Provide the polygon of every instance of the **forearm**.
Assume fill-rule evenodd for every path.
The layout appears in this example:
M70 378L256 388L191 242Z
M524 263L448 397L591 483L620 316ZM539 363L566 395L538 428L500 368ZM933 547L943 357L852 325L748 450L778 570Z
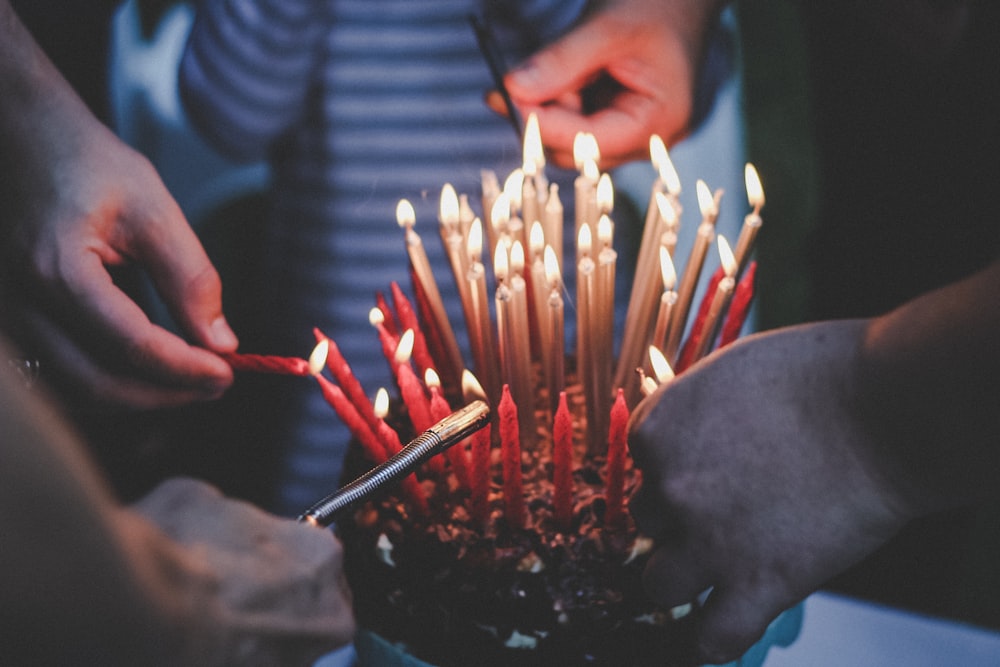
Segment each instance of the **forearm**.
M186 109L193 122L208 139L237 158L258 158L264 156L274 140L303 114L307 92L316 81L319 53L327 23L322 4L309 0L276 1L265 0L239 5L228 0L222 2L201 2L180 68L179 83Z
M965 280L924 295L871 322L860 345L858 382L859 410L897 467L896 471L912 499L931 510L980 499L994 492L1000 469L1000 358L996 352L1000 334L1000 261Z
M0 427L4 436L0 452L0 520L4 545L0 552L0 619L7 637L0 648L0 664L183 665L196 656L209 654L207 639L219 629L209 612L212 603L210 578L146 521L117 507L71 433L51 410L12 382L12 373L0 371ZM0 346L0 361L8 357L7 347Z

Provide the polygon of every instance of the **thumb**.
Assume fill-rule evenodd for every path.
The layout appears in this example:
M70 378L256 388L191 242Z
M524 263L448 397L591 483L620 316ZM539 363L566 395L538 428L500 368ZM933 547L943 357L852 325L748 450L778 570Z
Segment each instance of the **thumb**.
M140 225L139 259L147 268L159 294L178 323L197 343L217 352L228 352L236 349L239 342L222 313L222 290L220 278L197 237L172 198L164 192L165 203L151 219Z
M607 25L607 21L599 13L557 41L531 56L507 74L504 82L515 101L522 105L535 106L558 98L565 94L578 92L598 75L608 60L608 51L614 34Z

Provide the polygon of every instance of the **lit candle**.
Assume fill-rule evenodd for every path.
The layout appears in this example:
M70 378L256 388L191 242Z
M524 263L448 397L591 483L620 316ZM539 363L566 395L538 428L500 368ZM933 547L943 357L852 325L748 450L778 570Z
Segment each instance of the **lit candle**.
M417 433L421 433L431 427L435 422L431 416L429 402L424 392L422 385L410 365L410 359L413 348L413 329L408 329L401 338L395 354L396 376L402 399L407 408L413 427Z
M564 327L564 306L561 294L562 284L558 261L553 246L549 245L545 247L544 256L546 279L549 289L548 305L549 341L551 347L548 358L547 375L550 403L555 406L556 397L563 391L565 384L564 358L565 354Z
M572 418L569 410L565 391L560 391L558 399L558 407L555 412L553 427L553 504L554 518L558 526L564 530L570 527L572 515L573 479L572 480L573 446L572 440L573 430Z
M323 362L330 370L333 376L370 428L374 429L376 424L376 418L370 402L367 395L334 341L321 332L318 328L314 328L313 332L318 345L314 350L314 355L322 354ZM310 366L313 362L313 357L310 357Z
M745 218L735 249L734 254L737 264L737 270L736 277L739 278L747 264L756 238L762 224L762 219L759 213L765 202L764 193L758 173L751 163L746 163L745 168L745 183L748 200L753 209Z
M397 319L393 310L390 306L383 292L377 291L375 296L376 300L376 307L383 313L383 325L389 334L398 339L401 332Z
M530 113L526 122L523 146L523 160L522 169L524 176L522 191L522 218L526 226L530 227L535 222L540 220L539 202L547 193L547 186L543 172L545 161L538 122L536 114Z
M605 525L610 529L623 527L625 517L624 512L624 476L626 457L626 438L629 413L623 390L619 388L610 413L610 424L608 436L608 444L606 482L606 502Z
M306 376L310 374L307 360L299 358L268 355L233 353L223 353L219 355L236 371L261 372L265 373L284 374L299 376Z
M534 375L531 360L531 349L529 327L528 294L526 282L523 277L525 262L524 250L520 241L515 240L511 248L509 266L509 280L511 299L510 309L511 321L511 353L513 365L513 378L506 380L511 384L514 400L521 408L520 413L521 431L524 440L522 444L530 449L534 447L535 441L534 386Z
M506 226L506 230L509 237L509 244L519 240L522 244L526 244L525 231L525 223L521 216L522 200L522 188L524 180L524 175L522 169L515 169L509 174L504 186L504 193L509 203L509 211Z
M702 221L696 233L694 244L683 274L678 291L678 300L675 307L668 340L664 350L668 359L676 359L686 323L688 314L708 249L715 237L715 223L718 212L718 208L714 199L706 184L700 179L697 183L697 193L702 215Z
M425 298L429 311L428 324L432 325L433 331L441 337L437 339L441 346L444 362L451 368L456 379L463 365L457 342L449 320L435 279L420 236L415 232L415 213L412 205L406 198L398 202L396 213L398 225L405 230L406 245L414 281L414 289ZM422 371L435 365L421 359L421 353L417 353L417 362ZM457 217L457 196L454 211ZM416 326L412 323L403 326Z
M598 431L600 420L597 416L593 381L594 360L593 362L595 335L593 317L593 308L595 287L594 280L596 265L591 256L592 250L592 237L590 225L586 222L581 225L577 238L577 253L580 257L577 267L577 368L584 391L587 419L588 435L587 442L588 452L593 453L599 448Z
M390 457L401 451L402 445L397 433L384 421L389 412L389 397L387 391L381 387L377 392L374 406L375 412L379 419L378 426L378 435ZM414 472L404 478L401 483L402 491L417 512L423 515L429 514L429 509L425 492L416 477Z
M421 374L428 368L434 368L435 364L429 352L426 339L420 326L419 320L411 302L404 293L398 283L392 281L391 286L393 299L400 322L404 330L409 330L413 332L412 357Z
M482 222L478 218L472 222L467 240L470 264L468 275L470 302L466 317L472 354L477 375L484 383L491 403L495 404L499 400L500 384L497 370L494 340L488 306L485 268L481 261L483 239Z
M500 437L502 449L505 517L509 524L516 529L525 527L526 511L523 495L518 408L511 395L508 385L502 387L502 397L498 408Z
M737 268L736 262L732 252L725 238L720 235L718 239L718 244L720 256L725 275L719 282L715 292L711 307L706 318L698 343L697 350L693 361L697 361L711 350L717 336L721 322L732 298L735 285L735 276Z
M492 222L491 215L496 199L502 191L496 173L491 170L482 170L481 175L482 205L483 219L488 222ZM494 241L491 236L490 241L491 252Z
M595 299L592 317L595 338L592 353L595 412L599 421L595 426L595 431L602 439L607 432L608 414L612 398L612 382L615 274L617 254L612 247L613 226L609 217L605 214L600 217L597 227L599 246L595 275Z
M549 187L549 195L545 205L544 214L544 236L546 243L552 246L555 251L560 266L562 266L563 248L563 226L564 208L560 198L558 184L552 183Z
M548 367L551 328L548 322L548 295L549 291L546 275L544 257L545 241L542 223L536 221L531 227L529 235L531 262L530 280L531 296L531 331L533 335L532 348L544 369Z
M578 234L580 226L586 222L596 225L596 185L600 175L597 165L599 158L599 150L594 134L579 132L574 139L573 149L574 159L577 168L580 173L574 182L575 212L575 229Z
M452 410L442 393L440 379L433 369L428 369L425 373L425 384L429 389L431 394L430 405L430 413L435 424L450 415ZM470 489L469 468L464 442L455 445L445 450L444 454L450 463L453 471L461 487L466 489Z
M695 316L689 329L689 333L681 348L676 360L675 365L679 373L686 370L694 361L703 336L707 320L714 301L718 286L724 275L724 268L720 266L711 276L706 289Z
M362 416L354 402L349 399L342 389L321 374L326 361L329 348L327 340L322 340L315 347L308 363L311 375L316 378L325 399L361 446L366 458L372 463L377 465L387 460L389 455L380 439L376 436L379 421L368 403L374 421L370 424Z
M491 423L472 436L472 449L470 479L471 491L470 502L472 515L481 525L485 525L489 515L488 501L490 485L490 463L492 443ZM481 385L467 369L463 374L462 384L463 388L463 396L466 404L478 399L486 400L486 396Z
M512 241L508 229L508 225L511 213L510 201L506 192L501 192L497 197L490 212L489 241L490 252L491 256L495 255L497 246L503 246L506 250Z
M657 282L653 278L657 273L657 261L664 237L677 227L677 210L662 193L656 192L651 203L656 206L657 214L651 223L647 217L647 226L644 232L631 291L613 386L625 387L628 401L635 402L635 382L634 369L643 365L643 354L652 334L654 314L657 310L657 297L663 293L656 288ZM674 231L674 244L677 235Z
M457 290L463 303L468 299L466 292L468 288L465 277L468 271L468 256L466 252L464 236L468 226L462 227L463 210L455 190L451 184L447 183L442 187L439 205L440 236L451 266ZM465 215L472 215L465 197ZM471 224L473 217L469 218L467 224ZM460 354L457 362L461 360Z
M677 299L677 293L674 288L676 284L676 271L670 254L666 248L661 245L660 250L660 258L661 276L663 287L656 323L654 329L653 344L663 350L669 333L672 311Z
M377 307L373 307L369 312L369 323L376 329L381 345L384 356L389 363L391 368L394 365L395 350L398 345L398 339L390 333L388 329L385 325L385 315L383 310Z
M756 262L751 260L736 288L734 296L720 336L719 348L723 347L736 340L748 316L754 293L754 281L756 269Z
M654 346L650 346L648 353L652 370L657 384L664 384L674 379L675 374L668 361L661 351Z

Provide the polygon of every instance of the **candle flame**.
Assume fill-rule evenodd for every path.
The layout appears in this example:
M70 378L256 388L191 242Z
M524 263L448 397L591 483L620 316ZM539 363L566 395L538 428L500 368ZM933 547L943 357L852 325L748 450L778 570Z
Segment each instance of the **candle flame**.
M467 369L463 369L462 378L462 385L463 397L466 402L470 403L475 400L487 400L486 394L481 384L472 372Z
M384 387L380 387L376 393L373 408L375 414L379 419L383 419L388 415L389 409L389 395L387 391Z
M544 251L545 244L544 233L544 229L539 221L535 221L530 228L529 237L529 249L530 247L532 257L539 257Z
M669 228L677 227L678 222L677 212L671 200L661 192L657 192L655 195L656 204L661 217Z
M544 252L543 260L544 262L546 279L551 289L557 289L561 280L559 264L557 257L553 248L549 245L546 245Z
M415 212L411 203L405 199L401 199L397 206L396 213L397 221L400 227L403 228L409 229L413 227L415 223Z
M595 136L591 133L583 132L579 132L574 136L573 149L574 161L578 171L584 171L585 164L588 160L592 161L596 164L600 158L600 151Z
M591 181L599 181L600 173L596 161L592 159L586 159L583 164L582 173L585 178Z
M583 222L578 233L577 244L578 251L582 256L586 256L592 254L592 234L589 223Z
M372 326L377 327L384 324L385 319L384 314L379 307L373 307L369 312L369 321Z
M720 234L718 236L718 247L720 258L726 277L730 278L734 277L738 266L733 253L729 244L725 237Z
M654 393L658 386L656 381L651 377L643 375L641 378L641 384L640 391L644 396L648 396Z
M605 173L600 175L596 188L596 199L600 212L608 213L613 209L614 195L613 185L609 174Z
M667 247L661 245L659 249L660 253L660 262L661 274L664 291L670 291L675 288L677 279L675 267Z
M506 191L502 191L496 198L491 211L491 222L494 230L505 230L511 214L511 203L510 198Z
M470 262L477 263L481 261L481 257L483 244L483 234L482 221L477 216L471 224L468 232L467 243L467 250Z
M524 173L530 176L534 176L545 165L545 161L543 147L540 135L540 130L537 115L533 112L528 115L525 126L523 148L523 167Z
M315 375L321 373L326 364L327 359L329 352L329 341L325 338L318 342L311 352L308 363L310 374Z
M657 171L659 177L669 193L676 195L680 193L681 189L680 179L662 139L657 135L653 135L650 139L650 153L653 166Z
M763 207L765 200L763 189L759 176L753 164L747 163L745 166L745 181L748 199L749 203L757 213Z
M661 384L668 382L675 377L674 372L663 353L655 346L650 345L648 351L650 362L657 381Z
M610 247L612 243L613 225L608 215L604 214L600 218L598 222L597 231L598 240L602 247Z
M508 276L509 262L504 244L497 244L494 255L494 274L498 283L506 280Z
M400 338L394 354L394 359L397 364L403 364L409 362L412 354L414 342L414 333L412 329L407 329Z
M518 168L512 171L508 176L504 185L503 192L508 196L510 210L520 210L522 201L522 191L524 180L524 173L522 169ZM512 213L508 212L507 217L511 217Z
M441 383L438 373L432 368L426 368L424 375L424 382L427 387L441 389Z
M718 212L716 202L709 188L705 182L699 179L696 183L696 189L699 206L702 216L706 218L713 218L717 216Z
M453 227L457 225L460 219L459 213L460 209L458 196L453 186L449 183L445 183L442 189L440 199L439 210L440 222L442 226Z
M523 246L519 240L515 240L511 247L510 254L510 270L513 275L523 275L525 264L525 255Z

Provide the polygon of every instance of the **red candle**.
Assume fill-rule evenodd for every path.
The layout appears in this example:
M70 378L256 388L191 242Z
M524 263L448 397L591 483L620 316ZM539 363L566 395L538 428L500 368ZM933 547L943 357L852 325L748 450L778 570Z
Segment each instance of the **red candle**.
M310 372L307 360L299 358L268 355L229 353L224 353L220 355L236 371L245 371L308 376Z
M427 334L424 338L429 350L430 357L433 361L433 368L437 368L445 379L446 386L458 389L460 376L462 368L456 366L461 360L460 354L456 348L451 352L445 341L445 334L438 322L434 309L421 281L417 277L411 265L411 281L418 310ZM450 339L454 340L454 334L449 331Z
M489 516L488 498L490 485L490 468L492 425L488 424L484 428L476 432L472 437L472 458L470 475L471 489L471 511L474 518L482 524L485 524Z
M747 318L754 295L754 280L757 263L751 260L736 288L727 318L724 324L720 339L720 347L727 345L735 340L739 335Z
M387 321L383 310L378 307L374 307L369 312L369 322L376 330L378 334L384 356L389 363L391 368L395 365L394 360L396 350L400 339L390 331L386 324Z
M328 346L326 365L355 408L357 412L368 424L373 430L376 426L377 419L367 395L334 341L321 332L318 328L314 328L313 332L317 342L326 341Z
M724 269L720 266L711 277L710 281L702 299L688 337L675 364L675 369L678 374L686 369L693 361L693 357L700 345L701 338L706 335L705 326L707 316L711 308L712 302L717 291L719 283L725 275Z
M394 358L396 364L395 368L397 381L403 401L408 410L411 422L416 432L421 433L434 425L430 410L430 404L423 387L410 364L410 351L412 347L409 343L412 338L411 334L412 330L408 330L401 339Z
M504 384L498 411L503 464L503 480L505 515L508 522L514 527L523 528L526 520L526 511L523 496L519 427L517 407L510 393L509 385Z
M394 338L398 338L401 332L394 312L390 306L384 294L380 291L376 293L376 306L382 313L384 320L384 325L386 329Z
M553 455L554 513L556 522L564 529L568 528L571 522L573 486L572 477L572 418L568 408L566 392L562 390L559 394L558 407L554 418L553 431Z
M623 390L619 388L616 399L611 409L607 461L606 497L607 507L605 517L605 525L609 527L621 527L624 520L624 475L626 456L626 437L629 412L625 399Z
M361 445L366 456L372 463L379 464L387 460L390 454L381 440L376 435L379 419L374 425L370 426L357 410L354 404L350 401L341 388L319 373L315 377L321 388L324 397Z
M419 320L410 301L405 295L397 282L391 282L393 299L402 327L404 331L408 329L414 331L413 358L415 363L421 373L425 372L427 368L434 368L435 365L428 350L426 340L422 332Z
M450 406L441 391L440 380L434 370L429 368L425 375L425 384L431 392L430 406L431 416L435 423L440 421L450 415L452 411ZM447 449L445 455L451 464L452 469L461 487L465 489L470 489L468 462L465 448L466 440ZM439 455L434 459L441 459Z
M402 450L402 444L397 433L383 419L388 413L388 394L384 388L380 388L377 395L375 408L378 419L378 427L377 434L390 456ZM413 473L404 478L401 483L403 492L411 502L418 512L425 515L429 513L426 495L415 474Z

